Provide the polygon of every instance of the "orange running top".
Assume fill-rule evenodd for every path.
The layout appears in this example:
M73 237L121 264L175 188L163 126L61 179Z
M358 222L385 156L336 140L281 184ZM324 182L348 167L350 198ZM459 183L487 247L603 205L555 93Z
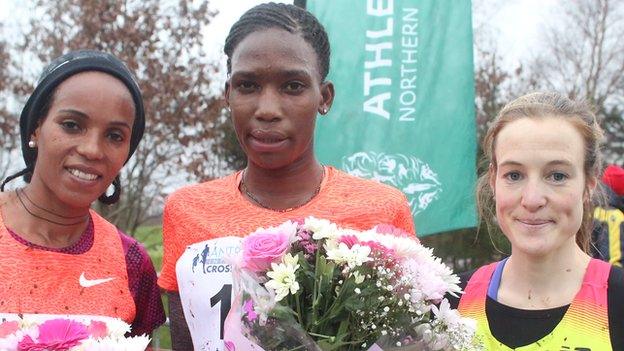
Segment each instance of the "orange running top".
M104 316L119 318L131 324L135 317L135 304L129 288L125 256L120 236L116 227L91 210L90 214L94 224L94 239L92 247L83 254L68 254L38 249L19 242L10 235L0 216L0 246L2 254L0 258L0 313L19 314L27 313L40 314L60 314Z
M382 223L391 224L409 233L415 233L411 212L406 198L399 190L375 181L358 178L327 166L319 194L305 205L287 212L280 212L267 209L251 204L238 190L241 177L241 171L219 179L185 187L173 193L166 201L163 220L163 241L164 247L163 266L158 283L161 288L171 291L178 291L175 265L187 246L198 242L225 236L235 236L244 237L262 226L273 226L278 225L290 219L301 219L311 216L329 220L343 227L364 230Z

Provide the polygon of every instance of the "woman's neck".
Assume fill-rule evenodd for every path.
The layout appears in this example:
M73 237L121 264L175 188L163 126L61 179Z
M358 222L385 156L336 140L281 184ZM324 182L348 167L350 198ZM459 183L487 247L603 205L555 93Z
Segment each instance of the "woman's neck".
M27 196L27 200L31 206L37 208L41 212L50 214L51 217L62 218L76 218L83 217L89 213L90 206L73 206L59 199L55 194L55 192L37 178L34 176L30 183L21 190Z
M524 309L545 309L563 306L571 303L581 286L587 266L591 258L573 242L573 246L565 250L545 256L533 256L518 252L513 252L504 268L497 299L502 303L514 307Z
M2 209L5 225L25 240L41 246L53 248L62 248L76 243L89 224L89 208L75 208L65 205L54 196L41 191L40 184L34 181L24 188L6 194L6 200Z
M323 166L313 157L306 160L302 160L278 169L271 169L263 168L250 162L244 171L241 188L242 193L252 202L254 202L258 205L272 209L279 210L300 206L306 203L319 192L324 173Z

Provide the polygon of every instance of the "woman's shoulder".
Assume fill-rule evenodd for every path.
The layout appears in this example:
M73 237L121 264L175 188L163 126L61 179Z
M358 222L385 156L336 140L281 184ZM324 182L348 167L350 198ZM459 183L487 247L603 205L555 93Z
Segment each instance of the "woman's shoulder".
M0 208L2 207L9 201L10 197L9 192L0 192Z
M328 167L330 170L334 186L351 190L356 194L365 194L368 196L391 197L395 197L403 199L404 197L403 193L398 189L390 185L385 184L379 181L370 179L362 178L332 167Z
M130 266L141 267L136 274L141 275L143 267L153 267L151 259L146 249L143 244L133 237L118 229L125 257L126 257L126 263Z
M184 186L176 190L167 197L166 204L167 207L174 206L179 203L186 204L190 201L194 201L194 199L200 199L204 200L213 198L212 196L222 195L234 187L238 171L227 176L203 182Z

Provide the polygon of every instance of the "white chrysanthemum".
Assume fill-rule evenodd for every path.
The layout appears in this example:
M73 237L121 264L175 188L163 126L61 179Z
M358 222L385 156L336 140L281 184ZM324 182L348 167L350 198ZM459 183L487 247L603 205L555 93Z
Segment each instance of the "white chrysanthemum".
M399 259L403 259L412 258L416 256L431 256L431 251L423 246L413 238L407 237L401 237L389 234L378 233L374 228L369 230L357 233L356 235L360 241L372 241L377 242L390 249L394 250L394 256Z
M482 350L483 346L478 338L475 338L476 326L476 321L469 318L461 317L458 311L451 309L448 301L444 298L438 307L432 306L432 311L435 316L433 335L429 341L430 347L442 348L456 350Z
M413 260L408 260L403 263L404 271L404 275L411 279L410 286L411 284L412 302L415 303L421 299L427 301L433 301L442 299L446 293L456 294L461 291L458 285L450 282L455 277L450 270L446 271L447 267L438 260L430 259L421 261ZM414 296L415 292L418 296Z
M324 247L326 251L338 249L339 243L336 239L330 238L332 239L327 239L325 242Z
M451 269L438 258L434 256L431 250L417 244L421 248L415 249L415 253L412 257L404 259L402 265L404 269L403 276L408 278L412 281L407 283L420 293L424 299L429 301L441 299L447 293L456 296L461 292L458 276L453 273ZM416 300L413 296L411 301L415 302Z
M116 318L115 319L105 320L108 331L108 335L112 337L123 337L127 333L131 332L131 326L127 323L120 319Z
M23 330L33 328L38 330L38 326L41 322L36 319L31 315L26 315L28 316L24 316L19 322L20 328Z
M341 243L336 247L330 247L326 245L325 247L327 254L327 259L335 262L339 264L345 263L352 269L361 265L365 262L372 260L369 256L371 251L370 247L366 246L361 246L357 244L353 245L350 249L345 243Z
M287 234L289 239L289 244L299 239L296 234L298 225L296 222L291 221L287 221L276 227L271 227L265 228L261 227L254 231L250 236L258 233L269 234Z
M259 325L264 326L268 318L269 312L275 307L276 301L275 293L270 289L266 289L267 293L261 294L256 295L253 300L254 304L254 311L258 314L259 318Z
M443 299L438 306L432 305L431 309L436 318L441 322L448 326L456 325L461 322L461 317L458 311L451 308L449 303L447 299Z
M283 256L282 261L285 264L291 266L296 266L295 269L299 268L298 259L298 257L293 255L289 253L288 253Z
M307 217L303 225L303 228L312 232L314 240L319 240L327 238L330 239L335 239L342 235L342 231L338 228L336 224L324 219L318 219L314 217Z
M283 258L283 263L275 264L277 263L271 263L272 270L266 273L269 278L271 278L265 285L265 287L273 289L276 294L275 300L280 301L290 293L295 294L299 289L299 284L296 280L295 272L300 267L297 263L297 258L288 253Z
M369 230L351 233L350 234L357 236L360 241L379 241L380 237L384 236L384 234L377 233L373 228Z
M353 274L355 281L356 284L360 284L365 281L365 276L360 274L360 273L356 271Z
M82 342L79 350L98 351L144 351L147 347L150 341L149 337L144 335L140 336L136 336L126 338L122 337L107 337L95 339L90 338Z
M35 340L38 338L38 329L35 327L24 329L25 330L19 330L12 334L0 339L0 350L17 350L18 343L27 335L28 335Z

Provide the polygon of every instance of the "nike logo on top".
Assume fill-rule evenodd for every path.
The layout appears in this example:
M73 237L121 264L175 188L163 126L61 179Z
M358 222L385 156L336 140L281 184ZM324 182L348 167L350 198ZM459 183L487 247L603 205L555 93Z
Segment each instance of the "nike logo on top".
M108 282L114 279L114 277L105 278L101 279L88 279L85 277L85 273L84 272L80 275L79 280L79 282L80 286L86 288L91 287Z

